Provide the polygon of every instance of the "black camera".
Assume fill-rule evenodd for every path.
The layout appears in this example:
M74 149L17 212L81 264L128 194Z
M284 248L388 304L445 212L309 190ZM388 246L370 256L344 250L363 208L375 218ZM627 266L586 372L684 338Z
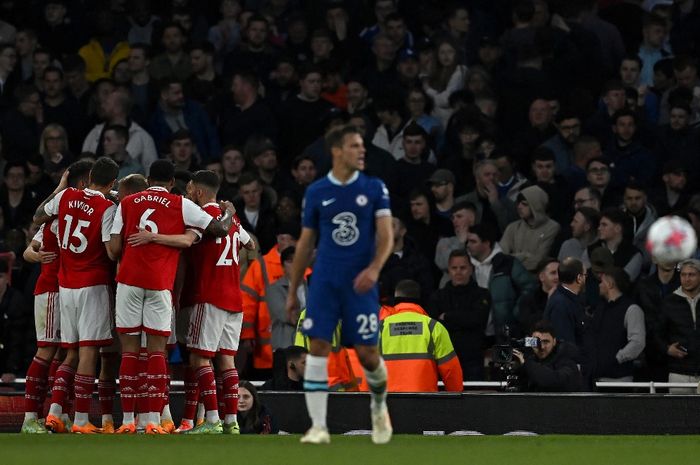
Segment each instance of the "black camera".
M526 337L519 339L510 339L510 343L494 345L493 350L493 359L495 364L500 365L508 365L512 363L514 357L513 350L516 349L523 350L529 348L539 348L541 345L540 339L536 337Z

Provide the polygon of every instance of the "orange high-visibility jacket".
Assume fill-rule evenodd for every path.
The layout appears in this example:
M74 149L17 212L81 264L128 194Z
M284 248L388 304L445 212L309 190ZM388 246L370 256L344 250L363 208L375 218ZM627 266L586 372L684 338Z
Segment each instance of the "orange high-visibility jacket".
M388 371L388 392L438 392L438 376L444 381L446 391L459 392L463 391L462 378L462 370L446 328L439 322L429 317L419 305L411 303L400 303L394 307L394 311L380 323L380 337L379 346Z

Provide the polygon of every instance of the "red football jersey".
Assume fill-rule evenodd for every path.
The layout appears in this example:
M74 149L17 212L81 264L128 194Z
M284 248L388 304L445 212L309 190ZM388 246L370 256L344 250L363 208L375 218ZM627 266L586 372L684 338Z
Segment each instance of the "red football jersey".
M231 312L242 312L242 306L240 284L239 251L241 242L246 243L251 239L246 231L241 228L239 218L234 215L234 220L227 236L219 238L207 237L191 248L191 268L194 272L193 279L186 279L194 284L193 297L194 303L207 303ZM221 216L222 212L218 204L212 203L203 206L203 210L218 220Z
M127 242L126 238L140 229L145 229L155 233L169 235L184 234L187 226L202 230L208 226L213 218L192 202L178 195L172 194L162 187L151 187L147 190L125 197L117 209L111 234L121 234L123 239L123 251L117 277L117 282L145 289L156 290L173 290L180 250L175 248L152 243L134 247Z
M58 292L59 288L58 277L60 266L60 257L59 246L56 234L59 220L55 219L41 226L41 227L33 239L41 244L43 251L56 253L57 257L52 263L41 263L41 271L36 283L34 291L34 295L39 295L48 292Z
M112 284L113 263L108 257L104 243L109 240L115 206L113 202L105 198L100 192L89 189L80 190L73 188L66 188L44 207L47 214L58 215L58 236L61 258L58 278L60 287L77 289L91 286Z

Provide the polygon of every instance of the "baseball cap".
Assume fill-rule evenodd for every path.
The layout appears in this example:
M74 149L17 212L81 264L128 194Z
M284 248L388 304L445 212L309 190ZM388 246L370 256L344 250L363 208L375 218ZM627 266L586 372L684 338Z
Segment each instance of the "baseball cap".
M610 272L614 266L614 259L612 253L607 249L603 247L597 247L592 253L590 259L591 264L591 268L594 273L603 273Z
M427 181L428 184L432 184L451 183L454 185L456 183L454 174L450 170L444 169L437 169L431 176Z
M404 49L399 53L398 60L400 62L401 62L412 59L417 61L419 59L418 58L415 52L411 49Z

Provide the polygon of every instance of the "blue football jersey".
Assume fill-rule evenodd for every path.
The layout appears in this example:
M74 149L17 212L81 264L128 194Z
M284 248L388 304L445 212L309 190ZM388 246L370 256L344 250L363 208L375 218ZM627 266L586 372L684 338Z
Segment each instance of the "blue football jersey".
M303 226L317 231L318 241L315 269L339 266L354 269L366 267L374 257L375 249L375 217L391 215L389 195L388 190L380 179L368 176L357 171L344 186L330 173L325 177L316 181L307 188L304 200L303 213ZM337 268L338 272L344 268Z

